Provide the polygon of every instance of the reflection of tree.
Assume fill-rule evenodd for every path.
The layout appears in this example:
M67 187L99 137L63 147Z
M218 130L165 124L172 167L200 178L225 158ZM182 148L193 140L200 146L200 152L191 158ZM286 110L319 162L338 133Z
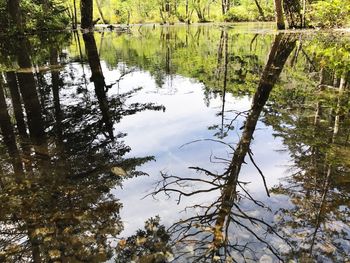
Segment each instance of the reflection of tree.
M348 188L349 186L348 179L350 172L348 158L349 149L348 142L349 127L348 102L348 82L345 78L341 78L338 89L332 91L332 96L327 95L327 100L321 97L328 93L323 88L317 92L317 96L305 96L303 103L314 107L301 107L289 99L276 101L265 121L274 127L277 136L282 138L291 155L293 162L291 175L284 179L273 191L279 194L288 195L293 205L292 209L281 209L278 213L279 220L278 225L279 230L286 233L295 245L295 252L302 260L330 261L338 262L348 258L348 246L345 240L349 239L349 228L350 216L348 207L350 199ZM324 84L325 78L321 69L320 86ZM288 113L280 109L285 109L288 102ZM277 108L279 113L275 115Z
M196 171L205 173L207 178L185 178L163 174L163 179L155 193L165 192L167 194L178 193L180 202L182 197L193 196L217 191L221 193L218 199L211 204L197 204L192 207L198 211L191 217L183 219L171 226L169 230L173 237L175 246L179 251L178 258L184 257L187 261L202 262L209 262L216 261L220 262L235 261L237 257L245 259L250 258L257 261L256 251L258 242L279 259L278 250L270 244L266 237L269 233L282 238L269 224L259 217L251 214L241 203L247 202L259 207L265 207L262 203L254 199L244 186L244 182L239 180L239 175L246 156L248 154L252 162L256 166L250 148L251 141L260 115L272 89L277 81L285 63L295 45L295 38L290 35L277 35L271 50L269 57L253 99L252 106L246 119L241 137L235 148L230 146L233 151L232 159L227 161L228 167L223 174L215 174L203 168L191 167ZM196 190L186 190L186 186L191 183L196 184ZM240 238L240 232L251 236L246 240ZM262 176L267 191L265 180L259 168L257 168Z
M49 60L52 70L47 74L40 72L34 75L31 58L28 49L29 41L23 37L20 48L14 49L20 69L16 72L5 73L6 83L0 81L0 127L2 138L0 189L0 262L102 262L112 257L112 249L108 239L117 235L123 229L119 213L122 204L109 191L122 183L122 178L143 174L142 172L136 171L136 167L152 159L152 157L128 158L122 157L131 149L119 139L125 134L112 135L113 122L118 122L125 116L149 109L159 110L164 108L153 104L134 103L128 106L125 101L134 94L137 90L119 94L109 99L100 81L95 82L96 78L92 78L95 85L95 96L87 90L80 87L84 83L78 83L77 92L70 97L60 95L60 90L71 85L70 75L63 70L59 71L57 66L59 51L55 47L51 47ZM11 114L13 108L16 126L12 123ZM96 56L90 64L93 73L93 63L100 59ZM10 90L11 100L7 99L6 88ZM83 92L83 96L77 98L78 92ZM51 88L48 83L47 78L51 79ZM27 136L26 126L30 132Z
M226 111L226 96L228 92L233 92L232 85L247 84L247 75L253 72L255 73L261 71L256 68L258 63L257 58L255 55L238 56L229 51L229 35L227 30L222 30L218 47L217 58L217 66L215 70L215 75L216 83L213 93L221 93L222 101L221 111L217 115L221 117L221 121L220 125L213 125L208 128L211 130L219 130L213 135L221 139L222 139L228 136L229 131L234 129L233 123L236 118L227 122L227 118L225 118ZM250 66L249 63L253 64L253 70ZM242 112L236 116L237 118L242 114ZM252 42L256 39L256 35L255 35ZM223 90L218 90L220 86ZM209 105L209 98L207 103ZM207 97L209 94L206 94Z
M143 28L142 32L133 38L120 37L117 41L116 50L118 57L123 57L122 61L130 67L138 67L148 71L155 79L157 86L162 87L165 82L167 77L171 79L174 74L192 78L205 85L205 103L210 103L210 98L222 93L223 87L225 45L226 37L228 46L227 69L227 92L231 92L240 96L252 93L257 84L264 65L263 65L272 37L257 38L248 34L236 34L228 28L221 28L221 30L204 26L197 26L195 27L178 27L160 28L152 31L150 28ZM256 44L256 48L252 51L250 45L246 44L253 39ZM104 56L108 53L105 49Z
M228 32L223 30L222 30L219 44L218 49L218 59L216 73L216 78L220 81L222 76L222 105L221 112L217 114L221 117L221 123L220 127L216 125L209 127L210 130L219 128L219 131L215 134L218 138L222 139L228 135L228 131L233 128L231 124L225 124L225 108L227 87L228 69L229 60L228 62L229 55L228 46Z
M160 224L160 219L157 215L157 217L148 219L145 223L144 230L140 229L135 233L137 234L131 236L126 239L122 239L119 243L116 250L116 262L121 263L126 263L134 261L137 262L168 262L168 260L172 258L171 249L170 244L169 246L170 237L166 230L165 226Z

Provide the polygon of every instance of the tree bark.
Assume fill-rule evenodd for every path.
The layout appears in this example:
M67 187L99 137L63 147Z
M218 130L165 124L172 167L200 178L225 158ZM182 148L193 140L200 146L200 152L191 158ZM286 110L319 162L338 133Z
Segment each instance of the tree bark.
M81 28L84 29L89 29L93 27L93 0L81 0Z
M101 5L100 4L99 0L94 0L96 1L96 5L101 18L104 24L109 24L109 21L105 18L103 14Z
M302 18L300 0L283 0L283 8L287 22L288 22L288 28L301 28L303 27L303 23Z
M262 7L261 7L259 2L258 0L254 0L258 10L259 14L261 17L262 21L265 21L265 17Z
M222 14L224 15L229 11L230 7L230 0L222 0L221 4L222 6Z
M74 18L73 29L77 29L77 23L78 25L77 17L77 13L76 0L74 0L73 3L73 12L74 10L73 14Z
M15 26L17 31L21 32L23 31L22 24L22 16L20 8L20 0L8 0L7 4L8 12L10 16L10 26L13 25Z
M283 11L282 4L282 0L274 0L275 8L275 13L277 26L278 30L282 30L285 29L285 25Z

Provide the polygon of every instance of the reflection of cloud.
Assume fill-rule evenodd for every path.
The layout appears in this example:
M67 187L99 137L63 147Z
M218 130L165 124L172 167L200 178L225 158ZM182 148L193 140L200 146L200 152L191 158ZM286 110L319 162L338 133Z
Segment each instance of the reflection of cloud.
M188 145L180 149L180 145L199 139L213 138L212 132L207 129L211 124L220 123L220 117L215 114L220 110L221 102L220 97L211 101L211 107L206 107L203 98L203 88L201 84L193 82L193 80L176 76L173 82L177 93L170 96L165 91L159 92L159 88L156 88L152 78L147 72L134 72L123 79L120 86L121 92L140 86L140 81L144 89L127 102L152 102L166 106L166 113L160 112L148 111L125 117L121 122L115 125L116 130L129 133L125 140L127 145L130 145L132 150L130 156L156 155L156 161L143 165L142 170L150 174L150 177L140 177L124 182L122 192L118 188L115 193L124 205L120 215L125 223L125 230L122 235L130 235L138 228L142 227L146 219L155 215L159 214L165 224L169 225L181 217L185 217L184 213L178 213L187 206L212 201L218 197L218 192L195 196L190 199L183 199L180 205L176 205L175 198L170 200L163 196L157 196L158 201L151 198L140 199L153 189L153 183L160 179L159 175L160 171L165 171L171 174L183 177L196 174L187 167L192 166L206 167L213 171L222 171L224 164L211 164L209 159L211 154L221 157L230 158L227 153L229 149L221 144L210 142L199 142ZM287 156L275 151L277 145L281 145L280 140L276 141L272 136L272 130L259 123L259 129L255 134L253 149L255 160L265 174L269 186L275 185L284 168L275 166L276 163L282 164ZM252 182L249 187L253 193L262 197L266 196L260 176L254 167L246 164L242 172L242 180ZM249 98L236 99L229 95L225 98L230 109L241 111L249 109L251 103ZM238 140L237 134L235 130L226 139L231 143ZM229 119L233 113L227 113ZM113 88L110 93L117 92Z

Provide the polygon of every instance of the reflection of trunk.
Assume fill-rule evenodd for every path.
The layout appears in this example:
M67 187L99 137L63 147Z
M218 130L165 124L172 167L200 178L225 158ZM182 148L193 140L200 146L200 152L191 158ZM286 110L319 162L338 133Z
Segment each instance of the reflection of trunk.
M259 117L273 87L277 81L285 63L288 57L294 48L295 44L295 41L292 36L286 36L278 35L271 49L270 55L260 80L259 85L253 99L252 106L249 114L246 120L241 138L237 145L227 172L228 176L223 191L222 190L221 202L215 226L214 243L217 248L221 246L224 239L223 233L223 229L226 220L229 220L229 215L236 197L236 188L241 167L247 153L248 153L252 139Z
M224 49L224 67L223 86L222 102L221 119L221 124L220 137L223 138L226 136L224 130L224 122L225 112L226 92L227 86L228 66L228 35L227 31L223 31Z
M113 125L110 114L109 109L108 102L105 89L105 83L96 44L95 39L93 33L83 34L83 37L87 54L89 63L91 70L92 74L91 79L94 82L95 90L99 105L102 115L102 120L104 123L109 134L110 138L113 138Z
M170 75L171 73L171 54L170 37L170 33L168 30L165 35L166 41L166 49L165 66L165 70L166 74Z
M17 129L20 136L21 147L23 151L24 157L29 158L30 156L30 146L29 146L27 141L29 136L28 135L23 112L20 95L18 88L16 76L17 75L13 72L7 72L6 77L11 96L11 99L15 117L17 126ZM31 164L25 161L25 165L26 171L30 171L31 169Z
M30 71L32 67L29 55L27 52L27 44L28 44L26 40L21 40L21 48L18 48L18 63L21 69L17 74L19 86L25 107L30 135L34 142L39 145L45 142L44 135L45 137L44 124L41 115L41 108L38 97L36 89L36 85L33 73Z
M17 75L13 72L6 72L6 77L11 96L11 99L15 116L17 127L19 134L22 138L26 138L27 136L27 132L21 103L20 94L18 88L16 76Z
M282 0L274 0L275 8L275 12L277 27L280 31L281 30L285 29L285 25L283 11L282 4Z
M218 47L217 62L217 66L216 73L217 79L219 79L221 71L221 63L223 55L223 49L225 40L224 37L225 32L222 29L220 39Z
M300 41L291 60L290 63L291 67L294 67L297 62L300 51L302 48L302 42L300 39Z
M58 53L56 48L52 48L50 52L50 62L52 69L52 74L51 72L52 80L52 88L54 104L55 114L55 125L56 133L59 143L62 143L63 139L62 130L62 111L60 105L59 91L60 83L60 77L59 72L55 68L58 64L58 59L57 61Z
M0 127L3 137L4 144L6 145L11 160L15 175L16 181L20 182L21 178L23 178L23 167L17 146L16 141L14 130L11 121L10 117L8 113L7 106L5 99L3 88L0 81Z
M346 97L345 99L343 95L344 93L346 80L345 82L345 76L342 76L340 82L338 92L339 92L338 99L337 107L336 112L335 122L334 129L334 134L338 134L339 128L340 119L341 115L341 109L346 102Z
M38 242L36 241L34 237L35 235L34 233L36 228L35 228L34 224L30 223L27 223L28 227L28 232L29 242L31 246L32 257L33 263L41 263L42 261L40 255L40 250Z
M313 251L316 241L318 230L320 229L322 221L324 220L325 206L327 203L327 196L330 186L331 177L333 170L332 164L328 162L327 168L327 172L317 173L320 174L326 174L322 187L322 193L315 220L315 229L312 235L311 246L310 244L309 253L311 259L312 257ZM336 141L336 137L339 133L340 119L341 108L344 102L343 94L345 86L345 78L341 78L341 82L339 87L339 91L338 102L336 110L336 115L334 123L333 132L331 142L329 149ZM328 154L326 154L325 163L328 161L327 158ZM317 184L314 185L317 186Z

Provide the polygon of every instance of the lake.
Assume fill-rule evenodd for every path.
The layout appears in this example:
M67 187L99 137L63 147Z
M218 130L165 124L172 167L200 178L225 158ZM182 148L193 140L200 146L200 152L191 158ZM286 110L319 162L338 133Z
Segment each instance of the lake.
M144 25L121 30L102 28L93 33L57 32L27 36L16 39L0 38L0 262L138 262L142 263L181 262L350 262L350 105L349 101L350 73L350 34L338 31L295 31L278 33L271 24L248 23L244 24L222 24L162 26Z

